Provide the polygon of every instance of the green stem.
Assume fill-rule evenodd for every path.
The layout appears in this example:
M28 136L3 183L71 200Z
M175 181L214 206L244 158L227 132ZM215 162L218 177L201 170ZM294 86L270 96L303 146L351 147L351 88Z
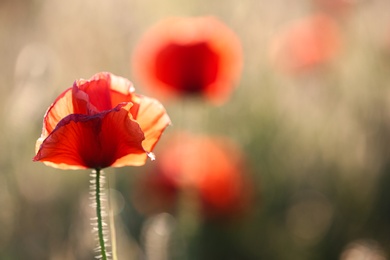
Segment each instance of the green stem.
M100 252L102 257L101 259L103 260L107 260L107 257L105 244L103 230L103 225L101 205L101 185L100 181L101 171L100 169L96 169L96 193L95 191L96 209L97 219L98 235L100 248Z

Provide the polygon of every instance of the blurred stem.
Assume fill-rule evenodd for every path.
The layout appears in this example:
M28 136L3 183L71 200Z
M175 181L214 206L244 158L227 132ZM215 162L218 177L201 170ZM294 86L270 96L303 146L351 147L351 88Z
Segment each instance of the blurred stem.
M187 245L191 244L193 239L196 237L196 233L198 232L200 223L199 208L199 202L195 192L193 189L185 189L180 193L179 202L179 210L178 214L179 228L180 228Z
M117 260L118 259L116 253L116 236L115 227L114 214L113 207L111 202L110 189L110 184L108 176L107 177L107 185L108 195L107 193L108 199L108 205L109 211L108 209L109 217L109 221L111 240L111 248L113 260Z
M100 177L102 172L101 169L96 169L96 190L95 195L96 209L97 219L98 235L100 248L101 258L103 260L107 260L107 257L105 244L103 230L103 226L101 204L101 188Z

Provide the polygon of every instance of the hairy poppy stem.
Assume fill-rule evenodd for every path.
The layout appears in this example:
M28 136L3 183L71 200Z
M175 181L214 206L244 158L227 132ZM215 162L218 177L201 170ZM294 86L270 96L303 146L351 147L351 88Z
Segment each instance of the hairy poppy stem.
M102 212L101 197L101 175L102 171L100 169L96 169L96 176L95 183L96 187L95 196L96 207L97 221L98 237L100 248L101 259L103 260L107 260L107 256L103 228Z

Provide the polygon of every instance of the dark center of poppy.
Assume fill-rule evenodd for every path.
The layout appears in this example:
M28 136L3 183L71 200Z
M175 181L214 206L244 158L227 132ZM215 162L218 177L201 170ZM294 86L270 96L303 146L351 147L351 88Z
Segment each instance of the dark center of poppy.
M94 116L86 117L82 131L84 131L83 138L80 138L80 142L79 149L78 153L82 159L83 163L89 168L104 168L110 166L114 162L115 158L115 150L113 149L114 145L112 146L103 145L101 136L102 126L102 116L103 115L99 114Z
M178 92L190 94L200 93L216 80L219 67L219 57L210 47L206 42L189 45L170 44L160 51L156 58L155 65L155 71L157 78L169 86L174 90Z

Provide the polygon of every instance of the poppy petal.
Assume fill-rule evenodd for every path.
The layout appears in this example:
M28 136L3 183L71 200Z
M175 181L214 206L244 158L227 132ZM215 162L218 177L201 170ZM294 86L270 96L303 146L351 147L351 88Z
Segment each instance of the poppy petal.
M103 73L98 73L93 76L90 80L76 80L74 84L77 87L88 95L90 103L97 108L97 110L101 112L103 111L112 109L113 107L110 96L110 73L101 72ZM116 106L119 103L115 103Z
M74 114L94 115L100 112L94 105L90 103L88 94L85 92L81 90L75 85L74 85L72 89L72 98L74 110Z
M134 93L133 93L135 90L133 84L128 79L118 76L111 74L110 75L110 89L111 103L114 104L119 104L123 102L129 102L133 103L133 105L130 110L134 119L137 117L139 106L138 102L136 100L138 99Z
M110 82L111 100L112 104L118 104L122 102L130 102L130 100L134 91L134 88L132 82L125 78L111 74L110 75Z
M41 161L53 167L64 169L99 168L104 168L110 166L118 166L114 163L120 158L129 154L141 155L131 157L132 160L127 160L124 165L141 165L144 161L142 155L145 157L145 151L142 146L144 136L141 129L137 123L129 117L129 111L132 104L119 105L115 108L96 115L89 115L73 114L64 118L47 138L43 141L37 154L34 158L34 161Z
M43 127L41 139L42 138L48 137L46 136L51 133L58 123L59 122L65 117L69 115L74 113L73 105L72 100L72 88L70 88L66 90L59 96L57 98L51 105L48 109L44 117Z
M145 135L145 139L142 144L146 151L151 152L165 129L171 123L170 119L161 103L155 99L144 96L138 95L139 101L139 108L138 113L136 119Z
M143 165L147 159L147 156L152 152L154 147L160 138L163 132L167 126L171 123L170 119L161 103L154 99L143 96L138 95L134 95L134 101L138 104L139 108L136 120L139 124L144 134L145 139L142 143L143 147L148 154L130 154L124 157L117 160L112 166L117 167L125 166L127 161L137 161L142 163L138 165Z

